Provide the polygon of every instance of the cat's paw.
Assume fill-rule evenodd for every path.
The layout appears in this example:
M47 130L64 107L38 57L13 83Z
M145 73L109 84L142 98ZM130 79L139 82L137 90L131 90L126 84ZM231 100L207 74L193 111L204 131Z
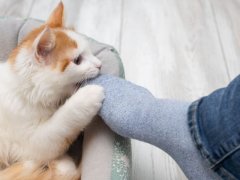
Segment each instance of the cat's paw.
M93 115L96 115L97 113L100 109L105 96L104 95L104 91L103 87L96 85L88 85L79 89L77 93L76 91L76 95L82 99L78 101L81 103L81 106L85 112L88 112Z
M80 166L78 167L77 168L73 160L70 156L66 155L63 155L63 156L57 159L52 162L50 162L49 167L54 169L55 171L56 176L61 177L65 177L62 179L77 179L77 177L79 178L81 174L81 170Z

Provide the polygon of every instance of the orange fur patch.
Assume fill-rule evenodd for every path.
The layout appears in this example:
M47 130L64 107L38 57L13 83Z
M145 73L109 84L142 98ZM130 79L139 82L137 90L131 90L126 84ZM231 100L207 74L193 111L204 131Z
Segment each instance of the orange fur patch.
M66 59L64 60L57 64L59 64L59 67L58 67L61 72L65 71L66 67L69 65L70 61L71 60Z
M21 163L16 163L12 165L4 170L0 171L0 179L3 180L80 180L79 173L73 172L70 176L65 174L61 174L57 168L56 167L58 163L58 161L52 161L47 164L44 164L35 162L30 166L26 166L25 162Z
M54 48L50 53L47 58L48 64L50 64L52 68L52 69L56 69L62 72L66 69L69 64L70 64L71 60L68 56L70 51L75 49L78 48L77 45L76 41L72 39L65 33L61 30L65 30L62 28L51 28L51 29L56 37L56 44ZM10 55L8 62L13 65L14 65L18 53L20 52L21 48L31 49L34 41L37 37L44 29L46 25L43 25L38 28L34 30L26 36L17 48L14 49Z
M58 68L56 69L62 72L66 69L69 64L70 64L71 60L68 56L68 55L70 51L78 48L76 42L67 36L64 32L60 31L56 31L55 33L56 37L56 45L52 52L50 54L49 58L51 62L53 69Z
M21 49L22 48L27 47L31 47L33 43L33 42L38 35L39 35L41 31L42 32L45 27L44 25L41 26L35 29L26 36L22 41L10 54L9 59L8 57L8 62L13 65L15 63L17 56L19 53Z

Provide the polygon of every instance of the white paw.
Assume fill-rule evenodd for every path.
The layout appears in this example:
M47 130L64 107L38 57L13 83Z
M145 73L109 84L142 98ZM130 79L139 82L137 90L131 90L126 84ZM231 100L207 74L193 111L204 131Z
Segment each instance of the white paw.
M80 167L76 167L76 166L74 162L71 157L67 156L69 155L65 155L63 156L58 159L54 161L56 172L54 173L59 176L64 178L62 179L73 179L74 177L77 178L75 177L80 177L81 172Z
M88 85L86 86L81 88L77 91L75 95L76 95L78 99L78 103L82 104L80 105L83 111L88 112L92 115L95 116L100 109L105 96L104 95L104 91L103 87L96 85Z

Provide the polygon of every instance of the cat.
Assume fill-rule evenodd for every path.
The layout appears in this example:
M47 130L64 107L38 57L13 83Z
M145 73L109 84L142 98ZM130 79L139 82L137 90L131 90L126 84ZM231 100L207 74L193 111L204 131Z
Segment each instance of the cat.
M61 1L51 14L45 24L35 29L26 36L16 49L12 51L7 61L0 64L0 169L0 180L7 180L74 180L80 179L81 170L81 166L76 166L73 161L66 153L66 151L79 134L91 121L101 107L104 97L104 91L101 86L93 85L88 85L78 88L81 83L86 79L93 78L99 74L102 65L100 60L95 57L90 50L86 39L64 25L64 6Z

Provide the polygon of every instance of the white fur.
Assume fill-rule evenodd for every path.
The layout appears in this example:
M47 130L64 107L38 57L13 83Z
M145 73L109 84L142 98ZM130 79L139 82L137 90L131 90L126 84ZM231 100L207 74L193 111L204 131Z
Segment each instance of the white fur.
M79 43L81 43L81 49L76 50L71 56L83 55L83 61L79 66L71 62L64 72L55 71L48 67L38 63L34 57L35 49L34 45L30 50L22 49L18 55L14 66L8 63L4 63L0 64L0 163L7 166L12 164L13 162L31 160L45 162L55 159L62 155L67 150L63 146L66 140L73 141L77 136L90 122L97 113L101 106L102 101L104 97L103 88L95 85L89 85L81 88L66 101L66 100L73 92L76 83L87 78L95 77L100 72L98 67L102 64L97 58L92 55L85 40L74 32L66 31L67 35Z

